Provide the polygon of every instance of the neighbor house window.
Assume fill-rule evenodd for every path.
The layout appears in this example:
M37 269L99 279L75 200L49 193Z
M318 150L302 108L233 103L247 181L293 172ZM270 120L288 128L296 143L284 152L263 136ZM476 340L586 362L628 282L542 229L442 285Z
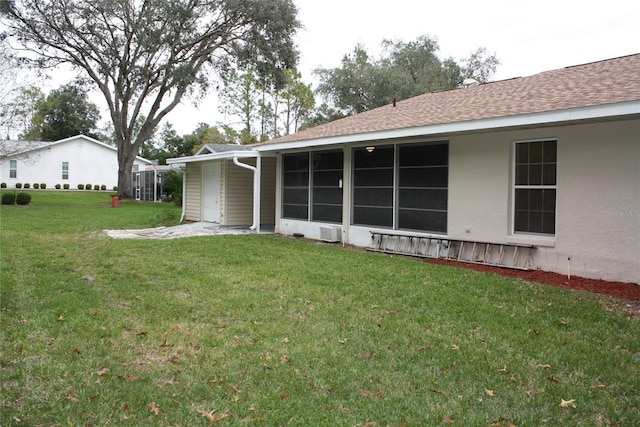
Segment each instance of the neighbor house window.
M343 151L333 151L331 152L315 152L311 154L312 182L312 212L311 216L313 221L329 222L342 223L342 215L343 197L342 190L343 168Z
M309 212L309 153L298 153L283 155L283 191L282 196L283 200L282 211L283 218L303 219L307 221Z
M12 178L17 178L17 160L10 160L9 163L10 163L9 172L9 177Z
M353 153L353 224L358 225L378 226L402 230L411 230L443 233L447 232L448 181L448 142L435 142L433 143L407 144L392 146L375 146L356 148Z
M515 144L514 213L514 232L552 235L555 234L557 163L557 141L553 140L519 142Z
M65 180L69 179L69 163L67 162L62 162L62 179Z

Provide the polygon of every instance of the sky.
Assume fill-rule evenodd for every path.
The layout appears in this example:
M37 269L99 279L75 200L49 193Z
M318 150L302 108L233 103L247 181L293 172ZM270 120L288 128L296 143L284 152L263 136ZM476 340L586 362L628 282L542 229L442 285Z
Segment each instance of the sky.
M296 40L300 54L299 68L303 81L315 87L312 71L317 68L333 68L339 66L343 56L352 51L356 44L362 44L372 56L378 56L382 39L412 41L423 34L438 40L440 59L453 58L458 61L482 47L496 54L501 63L493 79L498 80L531 75L544 71L637 53L640 53L640 0L587 1L583 0L458 0L454 2L417 0L293 0L299 10L299 18L304 27L297 35ZM218 112L217 97L214 93L203 99L197 107L187 99L166 117L179 134L191 133L201 121L213 125L224 119ZM629 78L640 78L639 74Z

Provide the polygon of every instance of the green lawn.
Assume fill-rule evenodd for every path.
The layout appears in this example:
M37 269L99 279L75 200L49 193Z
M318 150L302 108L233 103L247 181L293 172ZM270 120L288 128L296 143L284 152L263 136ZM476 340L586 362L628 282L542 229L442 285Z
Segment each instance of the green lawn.
M463 426L640 425L640 318L627 316L605 297L459 269L312 242L265 235L198 237L165 241L112 240L99 232L108 228L139 228L170 224L178 220L181 211L172 205L123 201L114 209L108 193L33 191L31 206L0 206L1 354L0 426L149 426L263 425L274 426L423 426L453 424Z

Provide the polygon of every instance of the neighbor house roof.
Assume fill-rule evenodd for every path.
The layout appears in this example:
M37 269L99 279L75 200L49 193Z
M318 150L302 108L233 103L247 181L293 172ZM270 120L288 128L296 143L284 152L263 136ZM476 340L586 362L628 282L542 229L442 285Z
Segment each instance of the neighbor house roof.
M289 135L255 146L260 151L269 151L281 148L424 135L516 126L527 126L543 123L558 123L567 121L640 114L640 80L637 75L640 68L640 53L622 57L544 72L530 76L482 84L472 87L429 93L361 113ZM594 112L593 107L609 106Z
M67 142L81 139L107 148L117 152L117 148L90 137L83 135L78 135L51 142L47 141L8 140L0 141L0 157L9 157L20 156L34 151L52 147ZM153 164L150 160L136 155L136 159L147 164Z

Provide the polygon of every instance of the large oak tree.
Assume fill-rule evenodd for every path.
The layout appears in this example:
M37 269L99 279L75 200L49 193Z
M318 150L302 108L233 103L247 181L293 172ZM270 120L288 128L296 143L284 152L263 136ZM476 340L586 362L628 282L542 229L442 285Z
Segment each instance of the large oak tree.
M55 66L66 63L81 71L84 77L95 85L104 97L114 126L119 161L118 196L125 198L131 197L131 171L133 162L142 145L151 135L162 119L179 104L183 97L205 93L216 74L223 74L232 62L241 67L250 63L266 74L294 66L298 56L292 39L300 25L296 9L291 0L2 0L0 11L9 36L15 48L23 49L23 57L40 67ZM135 123L144 116L141 126Z

